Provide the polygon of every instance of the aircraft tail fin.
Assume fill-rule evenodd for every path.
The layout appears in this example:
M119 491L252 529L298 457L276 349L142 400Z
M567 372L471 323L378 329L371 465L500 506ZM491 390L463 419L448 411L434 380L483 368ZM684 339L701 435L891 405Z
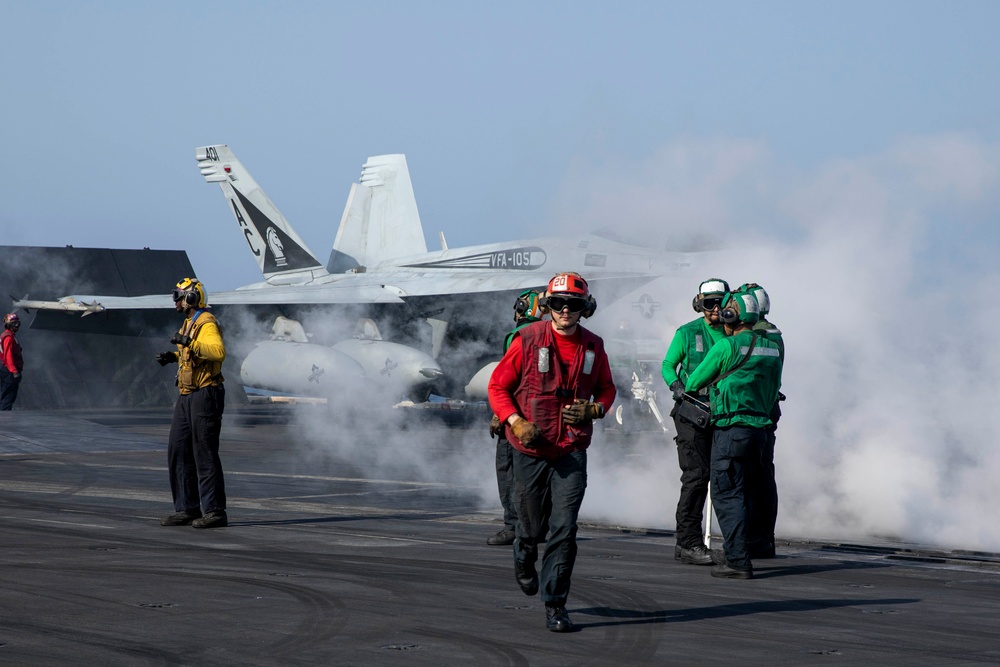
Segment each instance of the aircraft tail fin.
M196 148L196 160L207 183L218 183L231 206L237 222L266 281L270 283L283 285L304 283L327 273L321 262L314 255L226 144Z
M327 267L330 273L360 270L390 259L427 252L426 244L404 154L370 156L363 167L360 182L352 185Z

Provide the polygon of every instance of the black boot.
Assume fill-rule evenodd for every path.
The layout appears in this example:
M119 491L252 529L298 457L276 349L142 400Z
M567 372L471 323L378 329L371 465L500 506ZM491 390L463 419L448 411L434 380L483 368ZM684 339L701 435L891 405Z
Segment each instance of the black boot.
M546 605L546 625L548 630L555 632L571 632L574 628L573 624L569 617L565 606L552 606Z
M515 535L514 531L506 529L502 529L492 536L487 539L487 544L492 546L511 545L514 543Z
M690 548L675 547L675 558L682 563L696 565L713 565L713 560L711 554L701 543Z
M228 518L225 510L216 510L206 514L202 517L190 522L194 528L203 529L209 528L224 527L228 526Z
M711 576L719 578L738 579L753 579L753 571L752 566L744 568L733 567L727 563L715 565L711 572Z
M181 526L191 524L194 520L199 519L202 515L201 510L189 510L170 514L162 518L160 522L161 526Z
M522 562L515 560L515 578L519 586L524 594L530 596L537 594L539 587L539 580L537 572L533 564Z

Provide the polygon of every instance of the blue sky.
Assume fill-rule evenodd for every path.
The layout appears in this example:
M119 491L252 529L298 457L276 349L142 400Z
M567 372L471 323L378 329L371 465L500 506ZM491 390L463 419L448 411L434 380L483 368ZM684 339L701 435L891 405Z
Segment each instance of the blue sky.
M548 2L214 3L0 2L0 69L3 203L0 212L5 244L179 248L186 250L209 289L231 288L260 278L218 191L200 180L192 155L195 146L227 142L320 257L328 254L349 186L367 155L406 152L430 248L443 229L451 246L497 241L576 225L560 218L557 195L580 168L636 170L676 142L756 142L772 168L802 177L836 160L878 155L902 139L954 132L995 144L1000 126L1000 45L995 38L1000 5L990 2L709 2ZM695 177L680 170L665 188Z
M1000 280L1000 51L998 2L412 2L0 2L0 242L17 245L184 249L210 292L261 280L219 189L204 182L195 166L194 147L226 142L321 259L329 252L351 183L369 155L405 152L430 248L443 230L451 247L609 227L659 246L676 234L706 232L728 251L706 257L686 283L655 291L670 325L656 333L665 337L689 317L694 285L711 275L764 284L789 347L782 389L789 396L778 437L779 530L791 535L894 535L967 547L1000 549L1000 526L977 518L1000 502L995 428L983 416L996 411L1000 350L973 344L976 334L1000 327L1000 303L991 293ZM670 518L646 500L649 526ZM663 492L663 474L633 488ZM634 505L623 516L643 522Z

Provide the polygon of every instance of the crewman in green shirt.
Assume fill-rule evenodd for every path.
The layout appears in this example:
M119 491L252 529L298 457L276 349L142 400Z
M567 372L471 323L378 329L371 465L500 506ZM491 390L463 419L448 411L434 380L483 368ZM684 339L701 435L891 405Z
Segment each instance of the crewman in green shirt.
M701 283L692 304L695 311L702 315L677 329L661 367L662 377L673 393L675 406L671 413L675 424L678 461L681 471L681 488L675 516L676 524L674 558L683 563L698 565L713 565L712 557L703 541L703 514L709 486L712 437L711 428L702 429L680 417L677 410L687 379L717 341L724 337L723 326L719 318L721 300L729 290L729 284L722 279L712 278ZM701 399L707 402L707 393Z
M514 544L516 526L518 518L514 493L513 466L513 449L506 437L499 419L493 414L490 427L490 435L497 438L496 453L496 472L499 496L504 513L504 527L495 534L487 539L487 544L494 546L510 545ZM514 315L515 327L506 335L503 346L504 354L520 330L532 323L541 320L547 311L539 302L540 292L535 290L525 290L519 294L514 303Z
M726 336L715 345L688 378L684 388L690 393L709 387L714 429L711 456L711 497L723 537L723 557L711 572L713 577L752 579L753 571L748 544L748 527L752 500L763 473L761 459L767 437L766 429L773 424L771 414L778 397L782 367L782 352L777 343L753 331L752 326L759 321L759 306L754 295L750 291L725 294L720 315Z
M751 504L753 511L749 520L748 533L748 543L751 559L775 557L775 527L778 508L778 495L776 485L774 461L775 435L777 423L781 413L780 403L776 401L771 416L773 424L765 429L767 436L761 459L764 474ZM740 287L739 291L749 291L753 293L758 302L760 319L753 327L753 331L776 343L780 348L782 363L784 356L784 345L781 330L766 319L770 309L770 299L765 289L756 283L747 283ZM785 397L779 391L779 402Z

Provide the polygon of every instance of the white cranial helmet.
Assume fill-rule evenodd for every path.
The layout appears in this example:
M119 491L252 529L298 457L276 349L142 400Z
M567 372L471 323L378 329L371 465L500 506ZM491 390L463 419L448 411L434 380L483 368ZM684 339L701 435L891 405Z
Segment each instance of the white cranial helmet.
M714 278L712 278L701 283L699 287L699 294L706 296L713 295L722 296L731 290L730 289L728 284L725 280Z

